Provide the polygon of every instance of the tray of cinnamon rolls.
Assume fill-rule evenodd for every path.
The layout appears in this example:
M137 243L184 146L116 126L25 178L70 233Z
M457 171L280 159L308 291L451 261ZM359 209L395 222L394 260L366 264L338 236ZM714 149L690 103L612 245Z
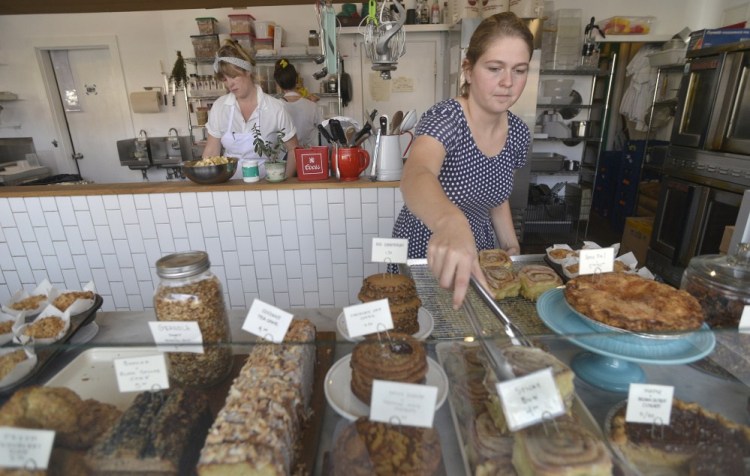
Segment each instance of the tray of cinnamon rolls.
M564 415L512 432L508 428L495 386L498 381L481 346L476 343L456 342L442 342L436 346L437 356L452 383L448 399L459 445L467 474L506 475L525 474L586 474L590 475L637 474L637 472L612 451L595 420L575 393L574 374L570 368L551 354L539 348L497 343L497 348L510 365L516 378L550 367L554 380L567 410Z

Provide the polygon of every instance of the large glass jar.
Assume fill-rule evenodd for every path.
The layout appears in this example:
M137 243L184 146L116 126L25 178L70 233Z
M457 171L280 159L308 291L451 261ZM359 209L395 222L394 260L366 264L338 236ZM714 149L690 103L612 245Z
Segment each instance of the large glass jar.
M706 323L713 328L737 328L745 305L750 305L750 243L742 243L737 247L737 251L730 255L710 255L698 256L692 259L683 275L681 283L681 289L685 290L698 299L704 311Z
M158 321L196 321L202 334L204 354L186 352L168 352L167 357L170 381L177 385L199 388L211 387L222 381L229 375L232 366L231 335L221 282L211 271L207 253L200 251L191 251L166 255L156 262L157 275L161 278L154 295L154 309Z

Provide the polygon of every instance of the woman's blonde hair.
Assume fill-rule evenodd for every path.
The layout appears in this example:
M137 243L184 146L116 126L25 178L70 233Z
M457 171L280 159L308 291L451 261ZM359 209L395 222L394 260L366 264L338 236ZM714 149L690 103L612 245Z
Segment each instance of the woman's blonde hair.
M220 48L217 53L217 57L233 57L241 59L247 62L254 67L256 63L253 57L235 40L230 38L225 40L224 44ZM224 80L226 76L232 78L253 72L251 72L239 67L225 61L221 61L215 76L219 80Z
M464 70L471 70L475 65L478 60L487 50L494 41L499 38L512 37L521 39L527 44L530 59L534 48L534 38L526 23L512 12L501 12L485 19L480 23L471 37L462 66ZM464 98L468 97L469 89L469 85L465 79L461 85L459 93Z

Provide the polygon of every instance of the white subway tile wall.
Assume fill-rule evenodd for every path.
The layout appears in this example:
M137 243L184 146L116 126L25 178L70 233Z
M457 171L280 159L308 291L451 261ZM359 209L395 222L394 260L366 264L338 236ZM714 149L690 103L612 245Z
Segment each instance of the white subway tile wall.
M394 221L403 204L399 188L391 188L182 193L62 197L0 198L0 302L5 302L20 289L31 291L45 278L60 289L78 289L92 280L103 300L102 310L140 310L153 308L152 295L158 279L154 270L155 262L165 254L193 249L204 250L209 254L213 271L223 283L227 305L234 309L248 309L255 298L282 308L321 307L341 307L357 303L357 294L364 276L385 271L385 264L370 263L372 238L390 236Z

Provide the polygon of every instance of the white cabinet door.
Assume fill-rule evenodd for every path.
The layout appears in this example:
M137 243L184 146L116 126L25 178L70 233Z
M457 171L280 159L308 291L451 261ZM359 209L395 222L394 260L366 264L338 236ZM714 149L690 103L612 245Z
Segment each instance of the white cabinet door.
M372 70L372 64L362 49L360 53L362 81L361 86L362 104L366 110L378 109L379 113L391 116L398 110L405 112L414 108L419 116L443 97L438 97L438 91L441 91L442 72L438 70L438 53L442 50L440 37L436 35L407 33L406 53L398 60L397 69L391 72L391 80L382 79L379 72ZM360 48L364 47L362 42Z

